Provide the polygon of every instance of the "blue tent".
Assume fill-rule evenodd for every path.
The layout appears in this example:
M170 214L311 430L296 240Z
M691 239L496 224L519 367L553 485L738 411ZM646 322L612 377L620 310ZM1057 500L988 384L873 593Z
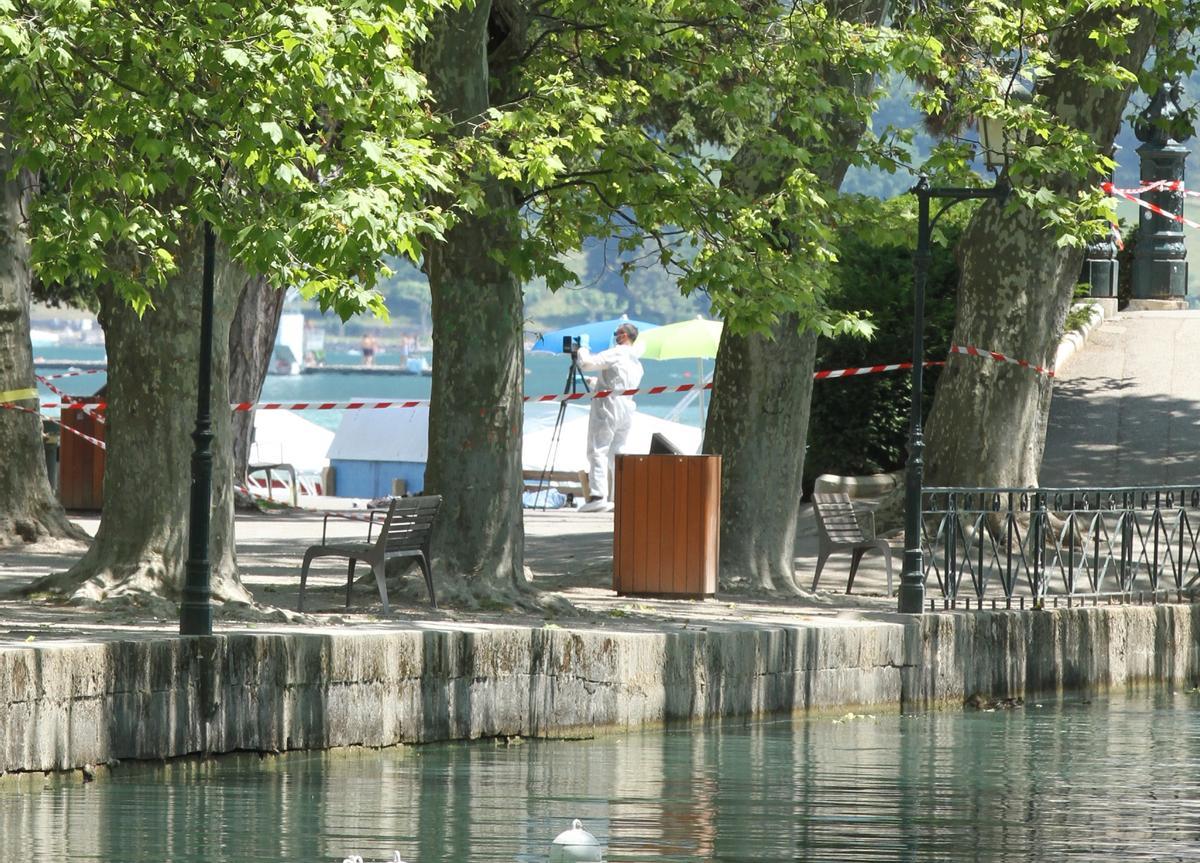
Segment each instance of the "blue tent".
M594 351L605 350L613 344L613 333L618 326L624 323L632 324L641 332L654 328L658 325L640 321L631 320L624 316L620 318L576 325L544 333L540 337L530 348L531 352L551 353L558 354L562 352L563 338L569 336L573 338L586 335L590 349Z

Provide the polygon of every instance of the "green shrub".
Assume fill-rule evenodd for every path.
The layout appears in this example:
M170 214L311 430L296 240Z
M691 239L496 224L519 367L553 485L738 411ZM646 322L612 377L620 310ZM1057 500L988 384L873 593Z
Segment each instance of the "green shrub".
M913 263L915 248L915 198L905 196L885 202L874 202L855 223L842 226L839 247L838 286L828 301L839 310L869 312L876 329L870 339L851 336L823 339L818 344L817 369L835 369L904 362L911 358L913 326ZM900 469L906 463L910 396L909 370L815 381L805 466L806 489L819 474L858 475ZM974 206L958 205L937 223L926 291L925 350L926 360L944 360L953 330L958 270L954 250ZM940 367L925 369L924 404L927 415Z

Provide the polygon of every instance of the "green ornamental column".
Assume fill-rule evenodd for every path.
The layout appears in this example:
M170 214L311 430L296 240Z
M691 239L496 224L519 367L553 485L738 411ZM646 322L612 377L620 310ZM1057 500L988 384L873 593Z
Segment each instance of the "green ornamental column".
M1113 230L1108 230L1096 238L1086 246L1080 281L1090 285L1090 298L1116 301L1118 294L1119 270L1117 236Z
M1143 185L1159 181L1173 181L1179 184L1176 188L1158 189L1144 193L1142 199L1172 214L1182 215L1184 196L1182 191L1188 150L1181 142L1189 136L1183 111L1178 102L1183 93L1181 80L1177 78L1164 82L1145 110L1140 113L1134 127L1136 137L1144 143L1138 148ZM1132 274L1132 291L1134 299L1181 300L1188 294L1188 269L1182 223L1141 207Z

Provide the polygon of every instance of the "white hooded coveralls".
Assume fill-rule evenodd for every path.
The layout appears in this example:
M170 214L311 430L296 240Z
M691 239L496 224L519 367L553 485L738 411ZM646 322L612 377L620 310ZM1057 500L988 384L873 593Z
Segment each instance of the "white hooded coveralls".
M623 446L630 430L636 406L632 398L623 395L591 400L588 433L588 449L590 496L609 500L609 475L615 468L615 458ZM578 364L582 371L599 373L595 390L617 390L636 389L642 380L643 369L633 345L617 344L595 355L585 347L578 350Z

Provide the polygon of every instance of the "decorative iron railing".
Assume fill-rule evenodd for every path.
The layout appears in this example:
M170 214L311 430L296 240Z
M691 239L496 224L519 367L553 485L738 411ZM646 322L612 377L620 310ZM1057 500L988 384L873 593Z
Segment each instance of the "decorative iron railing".
M1091 489L1003 488L925 488L922 495L924 568L928 588L935 580L945 600L998 598L1010 606L1017 597L1023 606L1027 596L1037 606L1051 596L1134 595L1144 591L1190 592L1200 579L1200 486Z

